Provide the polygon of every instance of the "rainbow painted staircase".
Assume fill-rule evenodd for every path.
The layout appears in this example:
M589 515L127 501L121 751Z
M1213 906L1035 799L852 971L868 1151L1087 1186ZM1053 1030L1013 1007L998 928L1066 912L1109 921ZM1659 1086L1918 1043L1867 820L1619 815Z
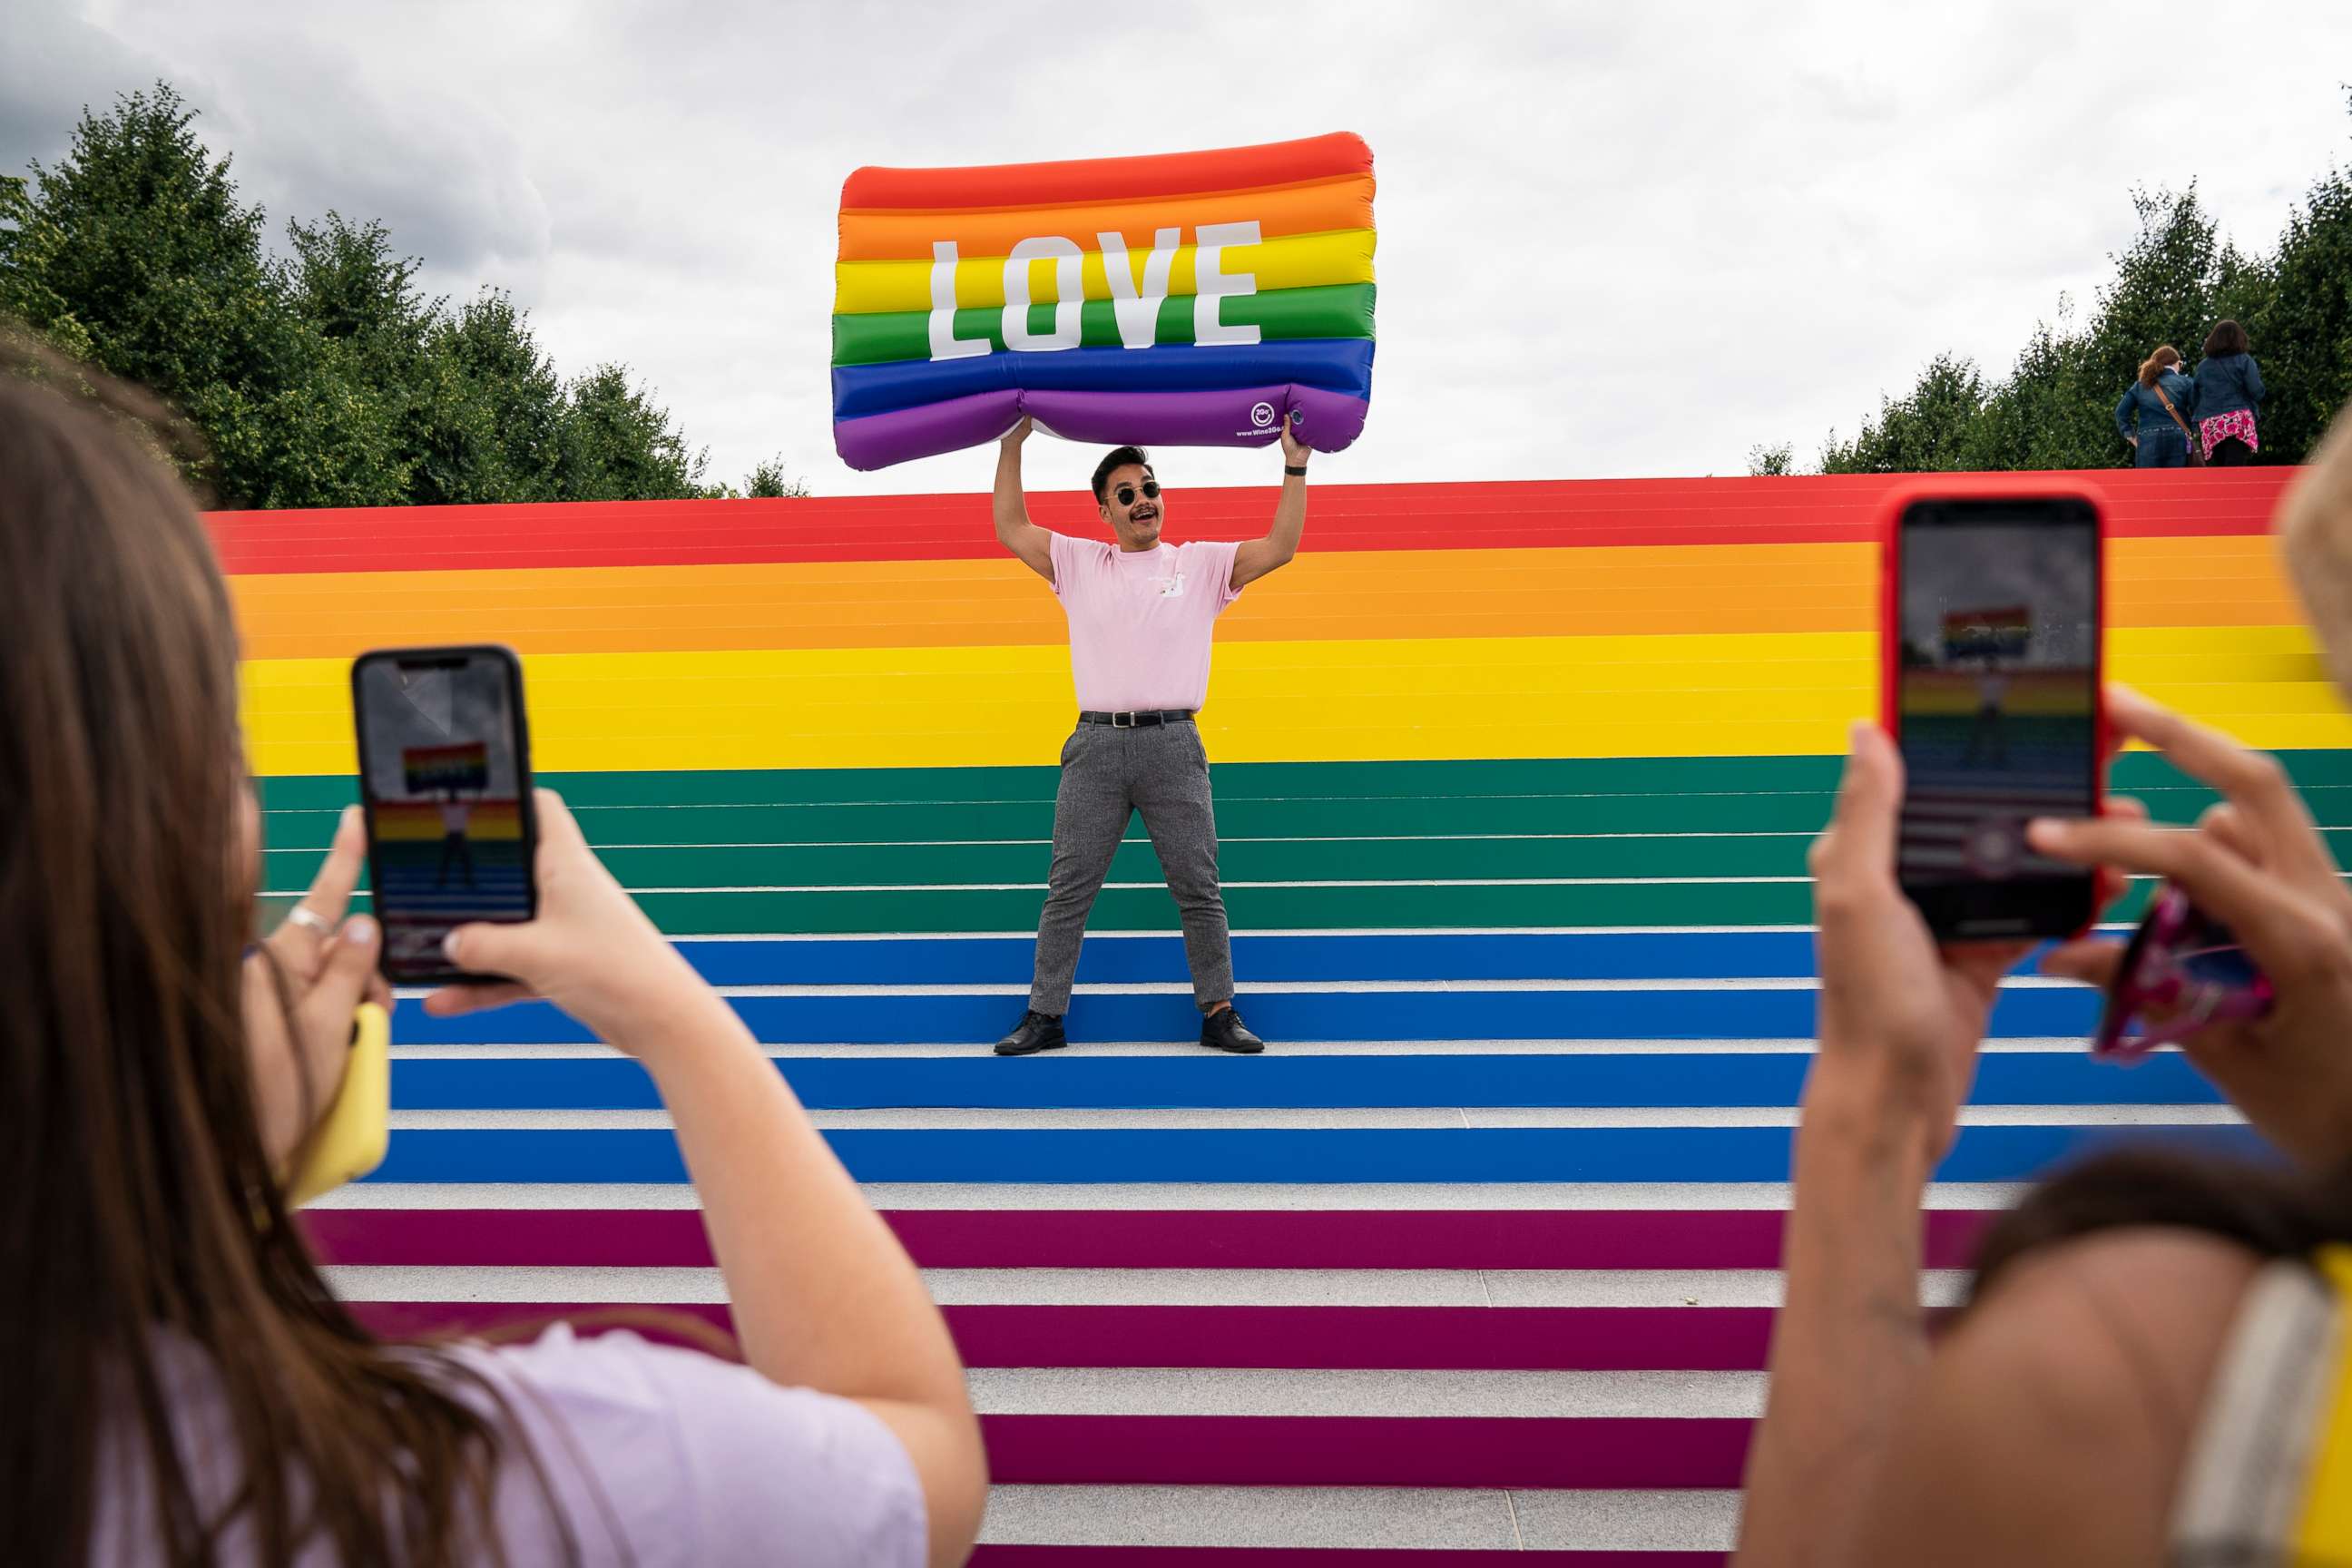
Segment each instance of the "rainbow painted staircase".
M1761 1397L1790 1137L1813 1005L1803 849L1825 815L1845 722L1873 704L1872 479L1317 488L1305 555L1228 613L1205 716L1245 1016L1276 1047L1255 1060L1201 1053L1169 900L1139 826L1097 909L1067 1054L1006 1062L983 1047L1019 1015L1045 867L1055 756L1073 707L1057 605L993 546L983 497L218 515L247 637L248 724L268 808L270 889L299 892L352 785L344 661L370 645L497 637L526 655L538 760L622 878L742 1010L927 1271L971 1365L998 1483L980 1561L992 1564L1451 1564L1517 1549L1589 1567L1717 1563L1733 1538L1742 1456ZM671 1139L645 1076L542 1009L440 1024L404 1005L396 1022L395 1134L385 1168L310 1215L340 1289L392 1328L488 1324L594 1303L662 1303L724 1321L719 1289ZM2352 826L2352 740L2263 537L2278 472L2114 473L2110 667L2154 695L2284 751L2326 824ZM1950 1300L1978 1215L2048 1162L2120 1135L2240 1145L2249 1135L2175 1057L2120 1073L2082 1057L2089 999L2021 977L2005 995L1966 1128L1932 1197L1930 1299ZM1271 492L1173 492L1174 536L1242 538L1263 530ZM2181 821L2205 799L2145 754L2124 758L2118 783ZM1080 497L1038 508L1046 526L1097 533Z

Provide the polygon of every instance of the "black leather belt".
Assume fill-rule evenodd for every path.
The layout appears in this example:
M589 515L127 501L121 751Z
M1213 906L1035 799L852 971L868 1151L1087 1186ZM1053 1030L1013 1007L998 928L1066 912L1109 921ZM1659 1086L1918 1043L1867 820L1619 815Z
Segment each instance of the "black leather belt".
M1193 721L1195 711L1188 710L1163 710L1113 712L1084 710L1078 716L1081 724L1107 725L1118 729L1158 726Z

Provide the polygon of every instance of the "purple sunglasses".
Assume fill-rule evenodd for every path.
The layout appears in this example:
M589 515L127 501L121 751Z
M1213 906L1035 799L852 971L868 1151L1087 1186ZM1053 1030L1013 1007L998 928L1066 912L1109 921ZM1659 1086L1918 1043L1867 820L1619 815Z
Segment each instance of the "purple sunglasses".
M2126 946L2108 992L2105 1010L2093 1042L2093 1055L2125 1064L2136 1063L2158 1047L2178 1042L2215 1023L2251 1020L2268 1015L2273 1004L2273 985L2228 928L2199 910L2182 890L2168 884L2161 889ZM2131 1026L2150 1008L2167 1009L2169 1016L2131 1033Z

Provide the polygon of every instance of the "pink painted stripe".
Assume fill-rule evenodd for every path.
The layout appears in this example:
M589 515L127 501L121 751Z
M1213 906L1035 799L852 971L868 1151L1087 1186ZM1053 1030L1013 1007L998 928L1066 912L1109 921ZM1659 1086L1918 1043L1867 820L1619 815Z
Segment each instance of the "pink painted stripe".
M1753 1422L1744 1418L1577 1418L994 1415L981 1418L993 1481L1028 1483L1626 1489L1728 1489L1739 1486Z
M961 1305L942 1309L965 1364L986 1367L1223 1367L1257 1369L1472 1370L1762 1370L1775 1313L1767 1308L1519 1308ZM352 1309L373 1331L389 1337L511 1332L585 1312L584 1331L627 1326L677 1342L656 1317L640 1325L629 1314L677 1315L731 1332L727 1309L709 1304L586 1307L556 1303L363 1302Z
M1779 1211L908 1211L885 1215L919 1265L933 1268L1771 1268L1779 1267L1782 1216ZM340 1264L587 1267L708 1267L713 1262L698 1213L691 1210L309 1210L302 1221L321 1258ZM1965 1268L1991 1211L1953 1210L1927 1215L1926 1266Z
M1138 1568L1499 1568L1530 1564L1569 1568L1723 1568L1729 1561L1727 1553L1705 1552L1353 1548L1072 1546L1020 1544L978 1546L969 1561L976 1568L1087 1568L1096 1564Z

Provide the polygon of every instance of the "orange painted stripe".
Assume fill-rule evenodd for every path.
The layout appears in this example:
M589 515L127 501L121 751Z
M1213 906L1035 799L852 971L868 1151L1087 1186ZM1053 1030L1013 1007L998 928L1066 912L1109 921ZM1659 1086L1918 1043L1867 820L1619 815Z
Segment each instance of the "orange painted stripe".
M248 575L231 579L249 658L343 658L389 643L499 640L530 654L1053 644L1066 637L1062 611L1042 582L1011 559ZM1307 553L1243 596L1219 626L1223 639L1280 641L1870 630L1877 611L1874 545L1832 543ZM2267 538L2227 536L2113 541L2109 623L2117 626L2272 626L2299 621Z
M1125 239L1137 277L1159 227L1180 227L1181 244L1193 244L1201 225L1255 220L1263 238L1373 228L1371 179L1364 175L1242 192L1073 206L992 212L887 213L844 212L839 218L839 261L932 260L934 241L954 241L963 261L1005 257L1023 238L1064 236L1088 251L1098 249L1098 234L1117 230ZM1034 297L1051 300L1050 290Z

